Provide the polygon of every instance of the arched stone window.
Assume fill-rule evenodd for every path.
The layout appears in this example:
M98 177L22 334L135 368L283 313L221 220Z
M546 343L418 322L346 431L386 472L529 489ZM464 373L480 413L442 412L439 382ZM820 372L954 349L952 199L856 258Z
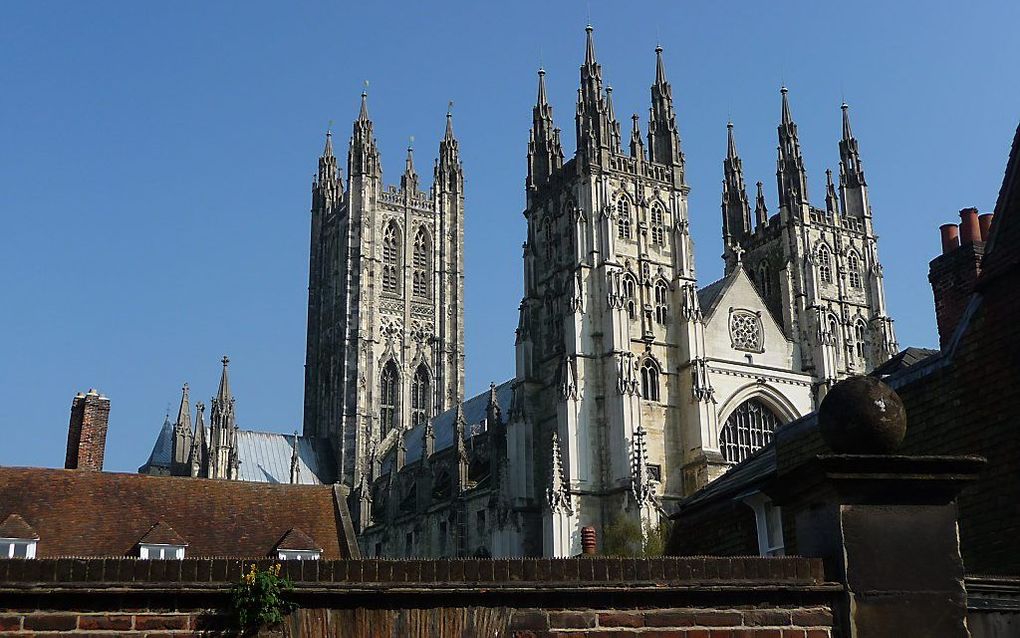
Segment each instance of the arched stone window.
M413 378L412 383L411 405L412 411L412 427L425 424L430 415L429 410L431 394L431 387L429 371L423 362L418 367Z
M817 251L817 259L820 278L823 283L831 284L833 280L831 252L827 245L823 243L819 247Z
M661 206L657 203L652 206L651 215L650 232L652 245L663 246L665 243L664 214Z
M642 397L647 400L656 401L660 401L660 393L659 380L660 372L658 366L654 360L650 358L646 358L641 366L641 385Z
M738 463L771 442L776 428L781 422L774 412L760 400L752 398L740 404L728 417L720 435L720 450L725 460L731 463Z
M862 280L861 281L860 260L856 252L851 251L848 256L848 269L850 286L857 289L861 288Z
M622 282L624 301L628 316L631 320L635 320L637 316L636 312L637 308L636 289L636 284L634 278L629 274L624 276Z
M396 364L392 359L384 365L380 380L380 436L384 437L392 429L396 426L399 398L399 376Z
M654 289L655 309L655 317L658 324L663 325L667 324L669 308L668 303L668 284L664 281L660 280L656 282Z
M618 238L623 239L630 240L632 236L632 226L631 209L629 201L626 197L621 196L617 203L617 220Z
M768 299L772 293L768 260L762 260L759 265L758 270L759 270L760 290L763 298Z
M382 283L383 292L393 294L400 294L401 253L400 236L400 231L396 221L391 221L384 230L383 247Z
M417 297L426 299L431 298L432 286L431 268L432 264L432 251L431 240L427 229L423 226L419 226L415 237L413 249L413 294Z
M859 319L855 325L855 336L857 356L863 360L865 357L866 348L867 328L866 324L863 319Z
M544 225L544 241L546 253L546 259L548 263L552 264L556 258L557 254L557 242L554 225L551 221L547 219Z

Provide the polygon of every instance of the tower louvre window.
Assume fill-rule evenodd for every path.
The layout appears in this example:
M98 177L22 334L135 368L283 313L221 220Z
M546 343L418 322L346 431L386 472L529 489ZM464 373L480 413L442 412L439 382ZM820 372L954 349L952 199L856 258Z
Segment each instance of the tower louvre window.
M424 226L420 226L416 233L413 249L413 294L418 297L426 299L431 298L432 286L431 270L432 252L431 243L428 232Z
M863 320L858 320L855 326L855 336L857 356L863 360L865 357L866 344L867 326Z
M820 276L822 283L831 284L833 280L831 257L831 253L828 247L824 244L822 244L817 251L818 267Z
M628 315L631 320L635 320L637 318L636 311L636 286L635 281L631 275L625 275L622 282L623 294Z
M653 245L661 246L665 245L664 214L662 208L659 204L655 204L652 208L651 215L651 240Z
M400 246L400 232L396 222L390 222L384 231L383 250L382 284L384 293L400 294L401 251Z
M650 358L646 358L641 367L641 383L642 397L647 400L656 401L660 401L659 377L660 375L658 365Z
M859 289L861 285L860 260L855 252L850 252L848 256L848 262L849 282L851 287Z
M380 436L385 436L396 424L397 409L399 394L399 383L397 367L394 361L390 360L383 368L380 383Z
M413 380L411 397L412 401L412 427L425 424L429 417L430 391L430 376L427 368L423 362L418 367Z
M731 463L739 463L772 441L775 430L779 423L778 417L760 400L752 398L740 404L728 417L720 435L720 450L725 460Z
M618 238L623 239L630 240L632 236L632 222L630 210L630 203L625 197L621 197L617 203L617 220Z
M656 284L654 289L655 305L655 315L657 323L661 325L666 325L668 316L668 286L665 282L660 280Z

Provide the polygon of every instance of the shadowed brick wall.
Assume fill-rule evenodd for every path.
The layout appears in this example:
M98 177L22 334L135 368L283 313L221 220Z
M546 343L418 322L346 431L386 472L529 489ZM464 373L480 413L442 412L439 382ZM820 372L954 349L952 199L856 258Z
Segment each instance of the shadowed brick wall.
M285 570L296 583L290 597L300 606L274 634L288 637L353 636L358 638L452 636L460 638L502 636L521 638L636 637L653 638L826 638L832 636L832 607L842 589L824 579L821 561L801 558L690 558L626 559L604 557L580 559L388 561L378 560L286 562ZM164 638L230 633L224 613L231 585L239 579L244 567L236 560L145 561L133 559L46 559L42 560L0 560L0 636L126 636Z

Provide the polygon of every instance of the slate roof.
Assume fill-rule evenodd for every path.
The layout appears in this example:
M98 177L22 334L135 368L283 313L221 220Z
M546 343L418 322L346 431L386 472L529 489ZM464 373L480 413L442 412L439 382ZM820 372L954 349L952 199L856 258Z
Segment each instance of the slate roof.
M38 468L20 468L0 467L0 519L16 513L39 534L37 553L39 558L65 556L137 556L137 543L161 521L188 543L186 557L263 557L271 555L281 538L292 528L302 528L323 550L322 559L352 558L359 554L344 495L339 487L278 484L196 478Z
M870 374L881 378L917 364L941 352L937 350L924 348L908 347L895 355L890 359L873 370Z
M678 511L679 515L705 504L712 503L721 498L733 498L752 491L775 475L777 467L776 462L776 450L774 444L770 444L756 452L750 457L729 469L726 473L680 502Z
M469 439L485 432L486 411L489 401L490 390L486 390L463 402L463 409L466 426L465 431ZM435 452L453 447L455 443L456 417L456 407L439 414L433 421L435 433ZM409 430L405 435L405 444L406 450L405 463L410 463L422 459L424 425L419 425ZM504 418L509 412L512 399L512 378L496 386L496 399ZM383 473L387 471L387 463L384 463Z
M158 434L152 450L148 459L144 465L138 470L146 474L148 469L153 467L169 469L173 458L173 427L167 415Z
M732 276L725 276L699 289L697 292L699 302L703 315L707 317L714 308L714 304L720 299L727 284L732 278Z

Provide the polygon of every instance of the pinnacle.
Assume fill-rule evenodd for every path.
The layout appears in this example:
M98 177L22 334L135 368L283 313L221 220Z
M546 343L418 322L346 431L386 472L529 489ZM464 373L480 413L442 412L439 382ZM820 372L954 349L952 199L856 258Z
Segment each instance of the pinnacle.
M667 84L666 76L662 54L663 49L661 45L656 47L655 51L656 53L656 78L655 83L659 86L663 86Z
M367 104L367 90L363 90L361 94L361 104L358 121L367 121L369 120Z
M842 134L844 140L849 140L853 138L850 122L848 104L844 101L841 106L842 116Z
M596 61L593 33L593 26L589 23L586 27L586 43L585 66L591 67L597 64Z
M788 98L788 90L785 85L781 87L782 103L782 123L785 125L793 123L793 120Z
M727 159L733 159L737 157L737 153L733 131L733 124L731 120L727 125Z

